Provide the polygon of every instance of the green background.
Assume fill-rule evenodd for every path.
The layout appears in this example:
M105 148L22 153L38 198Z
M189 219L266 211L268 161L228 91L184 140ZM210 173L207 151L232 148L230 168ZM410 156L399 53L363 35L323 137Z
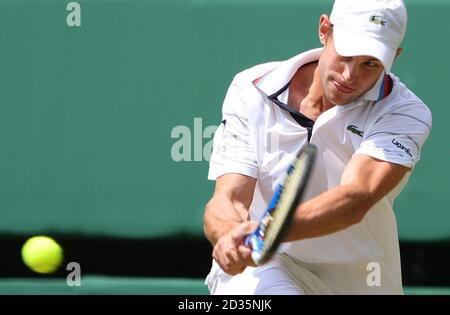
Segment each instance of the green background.
M67 27L67 1L48 0L44 1L2 0L0 4L0 204L0 233L18 235L45 233L74 234L148 238L182 234L201 235L203 207L211 194L214 183L207 181L208 162L204 160L175 162L171 157L171 148L177 140L170 137L174 127L184 125L192 131L192 160L194 144L194 118L201 117L203 127L220 124L222 100L235 73L259 63L286 59L300 52L320 45L316 34L320 13L330 13L332 1L270 0L115 0L81 0L81 27ZM430 107L433 114L433 128L420 161L406 188L395 204L400 236L404 240L450 240L449 168L447 162L450 155L447 128L450 122L447 92L449 67L450 1L408 0L409 27L403 47L403 54L394 66L393 72Z

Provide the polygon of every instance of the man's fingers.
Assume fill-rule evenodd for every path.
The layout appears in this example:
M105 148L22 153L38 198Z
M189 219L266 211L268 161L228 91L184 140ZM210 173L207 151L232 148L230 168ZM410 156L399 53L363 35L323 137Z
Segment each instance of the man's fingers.
M222 269L222 270L231 275L241 274L247 266L256 266L251 258L251 250L243 244L245 236L253 232L258 223L249 221L241 224L235 228L227 235L221 238L215 246L213 252L213 257Z
M249 233L253 232L257 225L257 223L252 221L248 221L243 223L238 226L233 230L231 235L232 239L235 243L237 245L242 243L246 235L251 234Z
M240 245L238 248L239 255L241 259L241 261L244 261L246 266L253 266L253 267L257 266L254 262L251 255L252 254L252 250L248 247L244 245Z
M237 252L235 251L230 251L223 255L216 253L216 257L213 257L225 273L232 275L235 275L240 273L244 270L246 266L242 264L242 261L239 261L239 256Z
M246 265L239 253L237 248L234 244L223 239L218 242L214 248L213 253L213 257L222 269L222 270L231 275L235 275L241 273L245 269Z

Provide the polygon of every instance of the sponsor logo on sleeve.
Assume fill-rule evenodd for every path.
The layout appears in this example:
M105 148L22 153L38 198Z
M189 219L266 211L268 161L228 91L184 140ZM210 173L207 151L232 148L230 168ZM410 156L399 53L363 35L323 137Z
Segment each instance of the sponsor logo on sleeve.
M412 158L411 149L403 144L399 142L399 141L394 138L392 141L392 144L398 148L402 150L406 153Z

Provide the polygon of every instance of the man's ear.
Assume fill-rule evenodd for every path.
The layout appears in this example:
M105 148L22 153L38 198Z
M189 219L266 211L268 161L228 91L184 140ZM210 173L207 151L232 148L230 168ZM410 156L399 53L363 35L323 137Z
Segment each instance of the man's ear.
M396 52L396 54L394 60L397 59L402 52L403 50L403 48L398 48Z
M324 14L323 13L320 17L319 24L318 33L320 42L324 45L326 44L328 36L329 36L329 31L331 27L331 23L328 16Z

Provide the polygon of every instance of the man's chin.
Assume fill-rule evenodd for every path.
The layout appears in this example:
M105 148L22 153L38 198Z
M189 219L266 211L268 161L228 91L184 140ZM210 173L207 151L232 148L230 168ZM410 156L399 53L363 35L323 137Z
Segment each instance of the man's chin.
M333 93L330 93L327 98L328 101L333 104L339 106L345 105L350 103L356 99L356 97L342 97L341 95L337 95Z

